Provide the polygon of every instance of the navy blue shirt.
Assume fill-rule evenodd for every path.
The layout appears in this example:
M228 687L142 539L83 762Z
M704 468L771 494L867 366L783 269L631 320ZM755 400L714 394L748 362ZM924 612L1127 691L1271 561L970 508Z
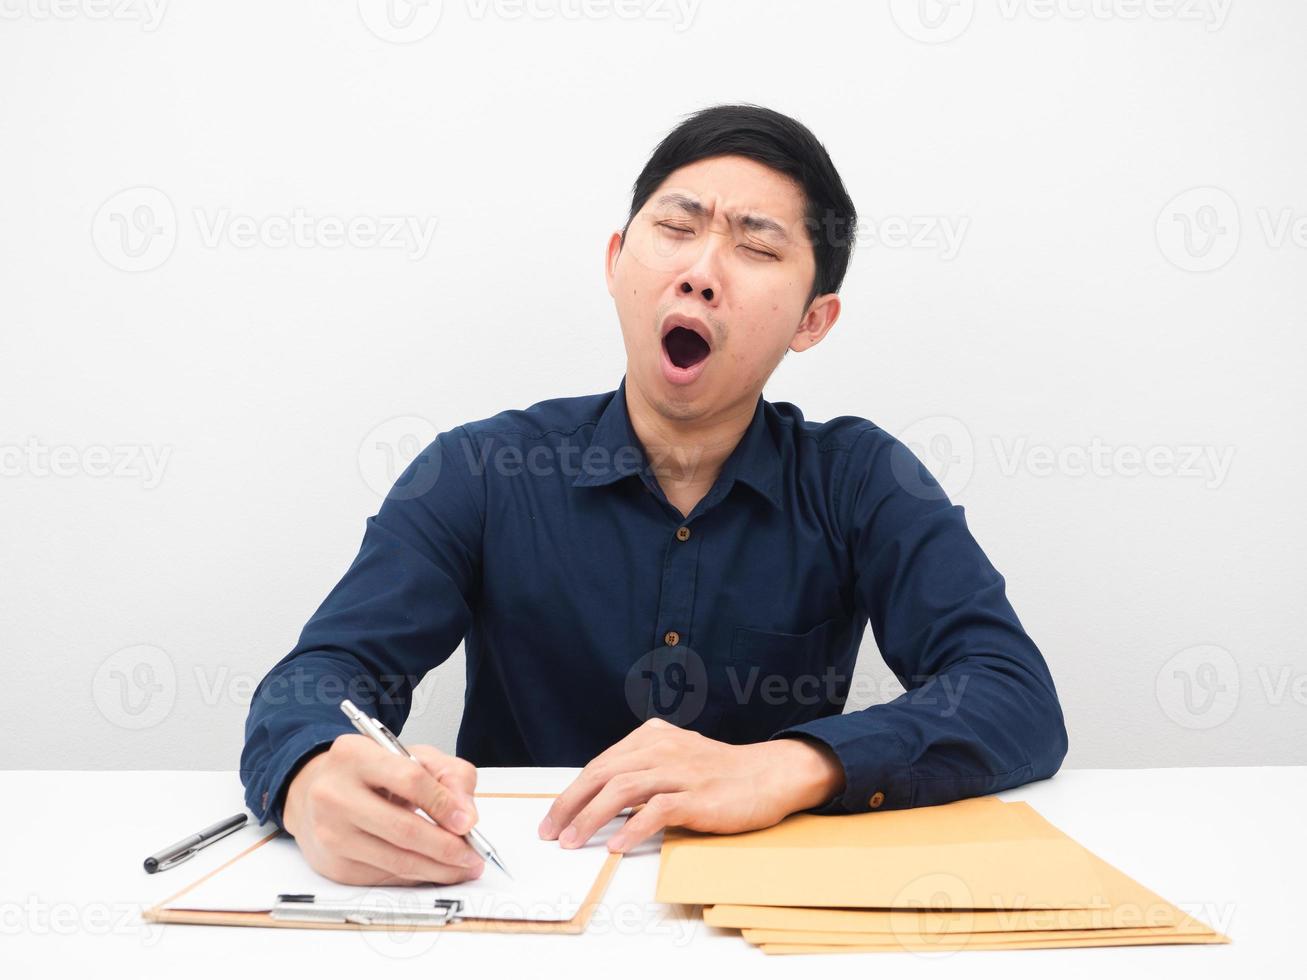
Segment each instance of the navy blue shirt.
M813 813L850 813L928 805L1001 790L1054 774L1068 748L1062 713L1048 667L1005 596L1005 583L969 531L963 513L904 444L866 419L846 415L821 423L806 420L797 406L760 397L751 422L711 489L686 517L670 504L629 421L624 378L615 392L547 400L444 431L407 467L366 527L357 557L305 626L296 646L262 679L251 700L240 770L250 811L281 826L285 787L302 762L352 728L338 706L345 696L401 733L416 684L466 640L466 694L455 754L479 766L582 766L654 715L732 745L786 737L812 739L831 748L844 768L845 788ZM906 690L894 700L842 714L867 622L884 659Z

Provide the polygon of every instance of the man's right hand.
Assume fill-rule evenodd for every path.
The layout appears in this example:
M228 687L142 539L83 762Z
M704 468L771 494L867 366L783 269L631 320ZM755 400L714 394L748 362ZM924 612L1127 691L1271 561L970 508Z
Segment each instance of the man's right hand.
M428 882L448 885L479 877L484 869L484 862L461 836L478 821L473 795L477 771L471 763L423 744L409 747L422 764L389 752L362 734L342 734L325 750L310 758L299 770L288 787L283 813L284 828L294 837L313 870L335 881L360 885L410 885ZM433 825L413 811L418 805L440 824ZM454 816L460 811L467 819L461 824Z

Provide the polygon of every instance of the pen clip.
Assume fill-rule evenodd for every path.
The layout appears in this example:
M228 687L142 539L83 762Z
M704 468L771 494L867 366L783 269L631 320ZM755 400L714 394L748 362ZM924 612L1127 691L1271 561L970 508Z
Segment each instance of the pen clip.
M162 871L167 870L193 857L197 850L196 848L192 847L157 863L156 871Z
M220 831L209 836L195 835L187 839L194 842L177 853L156 862L152 870L156 872L167 870L189 859L201 850L216 842L225 838L239 830L244 826L246 821L243 816L237 823L234 819L230 825ZM147 870L150 870L147 862Z
M377 729L380 735L388 741L398 753L416 760L400 742L397 736L382 722L377 718L370 719Z
M341 702L341 708L354 726L361 734L376 739L390 747L392 751L418 761L399 741L396 735L379 719L362 711L347 699Z

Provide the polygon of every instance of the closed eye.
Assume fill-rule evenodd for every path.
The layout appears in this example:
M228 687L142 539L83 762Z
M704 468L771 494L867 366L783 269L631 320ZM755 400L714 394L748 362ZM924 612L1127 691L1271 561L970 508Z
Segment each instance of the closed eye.
M668 229L669 231L678 232L689 234L693 234L693 229L671 224L667 222L659 222L658 226ZM780 259L775 254L755 247L744 245L746 246L740 246L753 253L765 258L776 259Z

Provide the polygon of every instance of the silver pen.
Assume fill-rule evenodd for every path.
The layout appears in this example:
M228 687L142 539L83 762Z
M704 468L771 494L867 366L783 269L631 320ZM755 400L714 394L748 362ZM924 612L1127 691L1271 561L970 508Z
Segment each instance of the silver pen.
M360 733L371 738L388 751L408 758L421 766L421 761L404 747L397 737L380 721L365 714L348 699L341 701L341 709ZM493 863L511 879L512 875L508 871L494 848L474 826L462 837L483 860ZM418 805L414 811L434 825L440 825Z
M189 859L202 849L243 827L247 820L247 814L241 813L212 825L184 839L145 859L144 869L151 874L171 868Z

